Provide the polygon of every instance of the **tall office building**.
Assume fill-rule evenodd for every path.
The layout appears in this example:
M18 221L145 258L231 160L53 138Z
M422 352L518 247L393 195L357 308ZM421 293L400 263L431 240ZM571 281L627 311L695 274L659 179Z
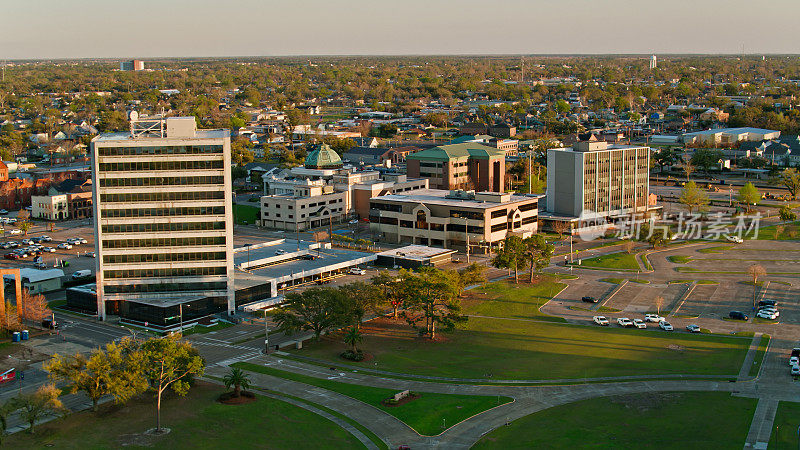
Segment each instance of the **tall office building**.
M652 55L650 61L650 66L649 64L650 69L656 69L657 67L657 57L656 55Z
M547 188L546 209L549 214L564 218L591 217L613 219L635 214L642 215L648 212L650 148L646 147L609 145L603 141L584 141L575 143L571 148L549 149L547 153Z
M95 234L97 246L97 293L99 318L105 319L107 313L118 314L122 320L165 328L222 311L234 312L232 228L232 197L230 167L230 139L228 130L197 130L194 117L142 118L132 111L130 132L102 134L92 139Z
M120 71L139 71L144 70L144 62L140 60L130 60L128 61L122 61L120 64Z

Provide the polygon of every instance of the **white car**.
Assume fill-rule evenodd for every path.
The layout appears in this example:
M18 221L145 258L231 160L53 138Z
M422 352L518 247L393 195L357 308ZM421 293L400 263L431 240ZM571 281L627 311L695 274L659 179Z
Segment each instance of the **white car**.
M743 243L743 239L737 236L726 235L726 240L730 241L728 242L739 243Z
M797 356L791 356L789 360L789 365L796 365L800 364L800 358Z
M57 245L58 250L59 249L72 249L73 246L69 243L68 242L64 242Z
M701 328L697 325L695 324L691 324L686 326L686 330L690 332L691 333L699 333L701 332Z
M608 326L609 322L607 318L603 316L594 316L592 321L598 325L604 326Z
M776 320L778 318L779 314L780 313L764 310L757 312L756 316L760 318L772 320Z
M33 244L33 241L29 238L25 238L20 242L25 245L29 245Z
M279 249L274 252L274 253L276 256L283 255L287 253L286 251L282 249Z
M354 275L365 275L366 273L367 272L363 269L359 269L361 268L354 267L354 268L349 269L348 273Z
M790 374L793 376L800 376L800 365L796 364L791 367Z
M645 322L643 320L639 319L635 319L634 318L633 323L636 328L642 329L647 328L647 326Z
M55 248L49 247L43 247L42 250L44 252L55 252L56 250Z
M667 320L663 317L656 314L646 314L645 317L645 321L650 322L657 323Z
M628 318L624 317L620 318L618 318L617 321L618 325L622 326L623 327L633 327L634 323Z
M350 220L349 223L351 225L356 225L358 224L358 220L354 219L355 220Z
M673 331L673 327L670 323L665 320L663 320L659 322L659 328L660 328L665 331Z
M52 241L52 238L46 235L43 235L40 237L43 242L48 242Z
M17 235L18 234L22 234L22 230L18 229L13 229L8 232L11 234Z

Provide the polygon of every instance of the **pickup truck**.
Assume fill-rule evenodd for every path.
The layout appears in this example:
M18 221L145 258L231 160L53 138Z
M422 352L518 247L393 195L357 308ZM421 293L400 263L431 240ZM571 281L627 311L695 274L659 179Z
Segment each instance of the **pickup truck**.
M623 317L617 319L617 323L621 326L624 327L633 327L634 323L628 318Z

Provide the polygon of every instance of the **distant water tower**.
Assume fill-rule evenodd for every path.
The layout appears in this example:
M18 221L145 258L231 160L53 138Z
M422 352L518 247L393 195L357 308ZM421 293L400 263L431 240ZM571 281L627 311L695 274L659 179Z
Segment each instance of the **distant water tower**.
M650 59L650 64L649 66L651 70L657 68L657 59L656 55L652 55Z

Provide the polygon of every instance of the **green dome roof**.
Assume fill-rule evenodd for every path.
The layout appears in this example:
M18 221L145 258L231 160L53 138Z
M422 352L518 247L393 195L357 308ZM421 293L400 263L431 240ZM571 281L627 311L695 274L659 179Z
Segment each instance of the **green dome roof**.
M327 144L321 144L319 147L308 154L304 164L305 168L314 169L327 169L340 168L343 166L343 162L337 153Z

